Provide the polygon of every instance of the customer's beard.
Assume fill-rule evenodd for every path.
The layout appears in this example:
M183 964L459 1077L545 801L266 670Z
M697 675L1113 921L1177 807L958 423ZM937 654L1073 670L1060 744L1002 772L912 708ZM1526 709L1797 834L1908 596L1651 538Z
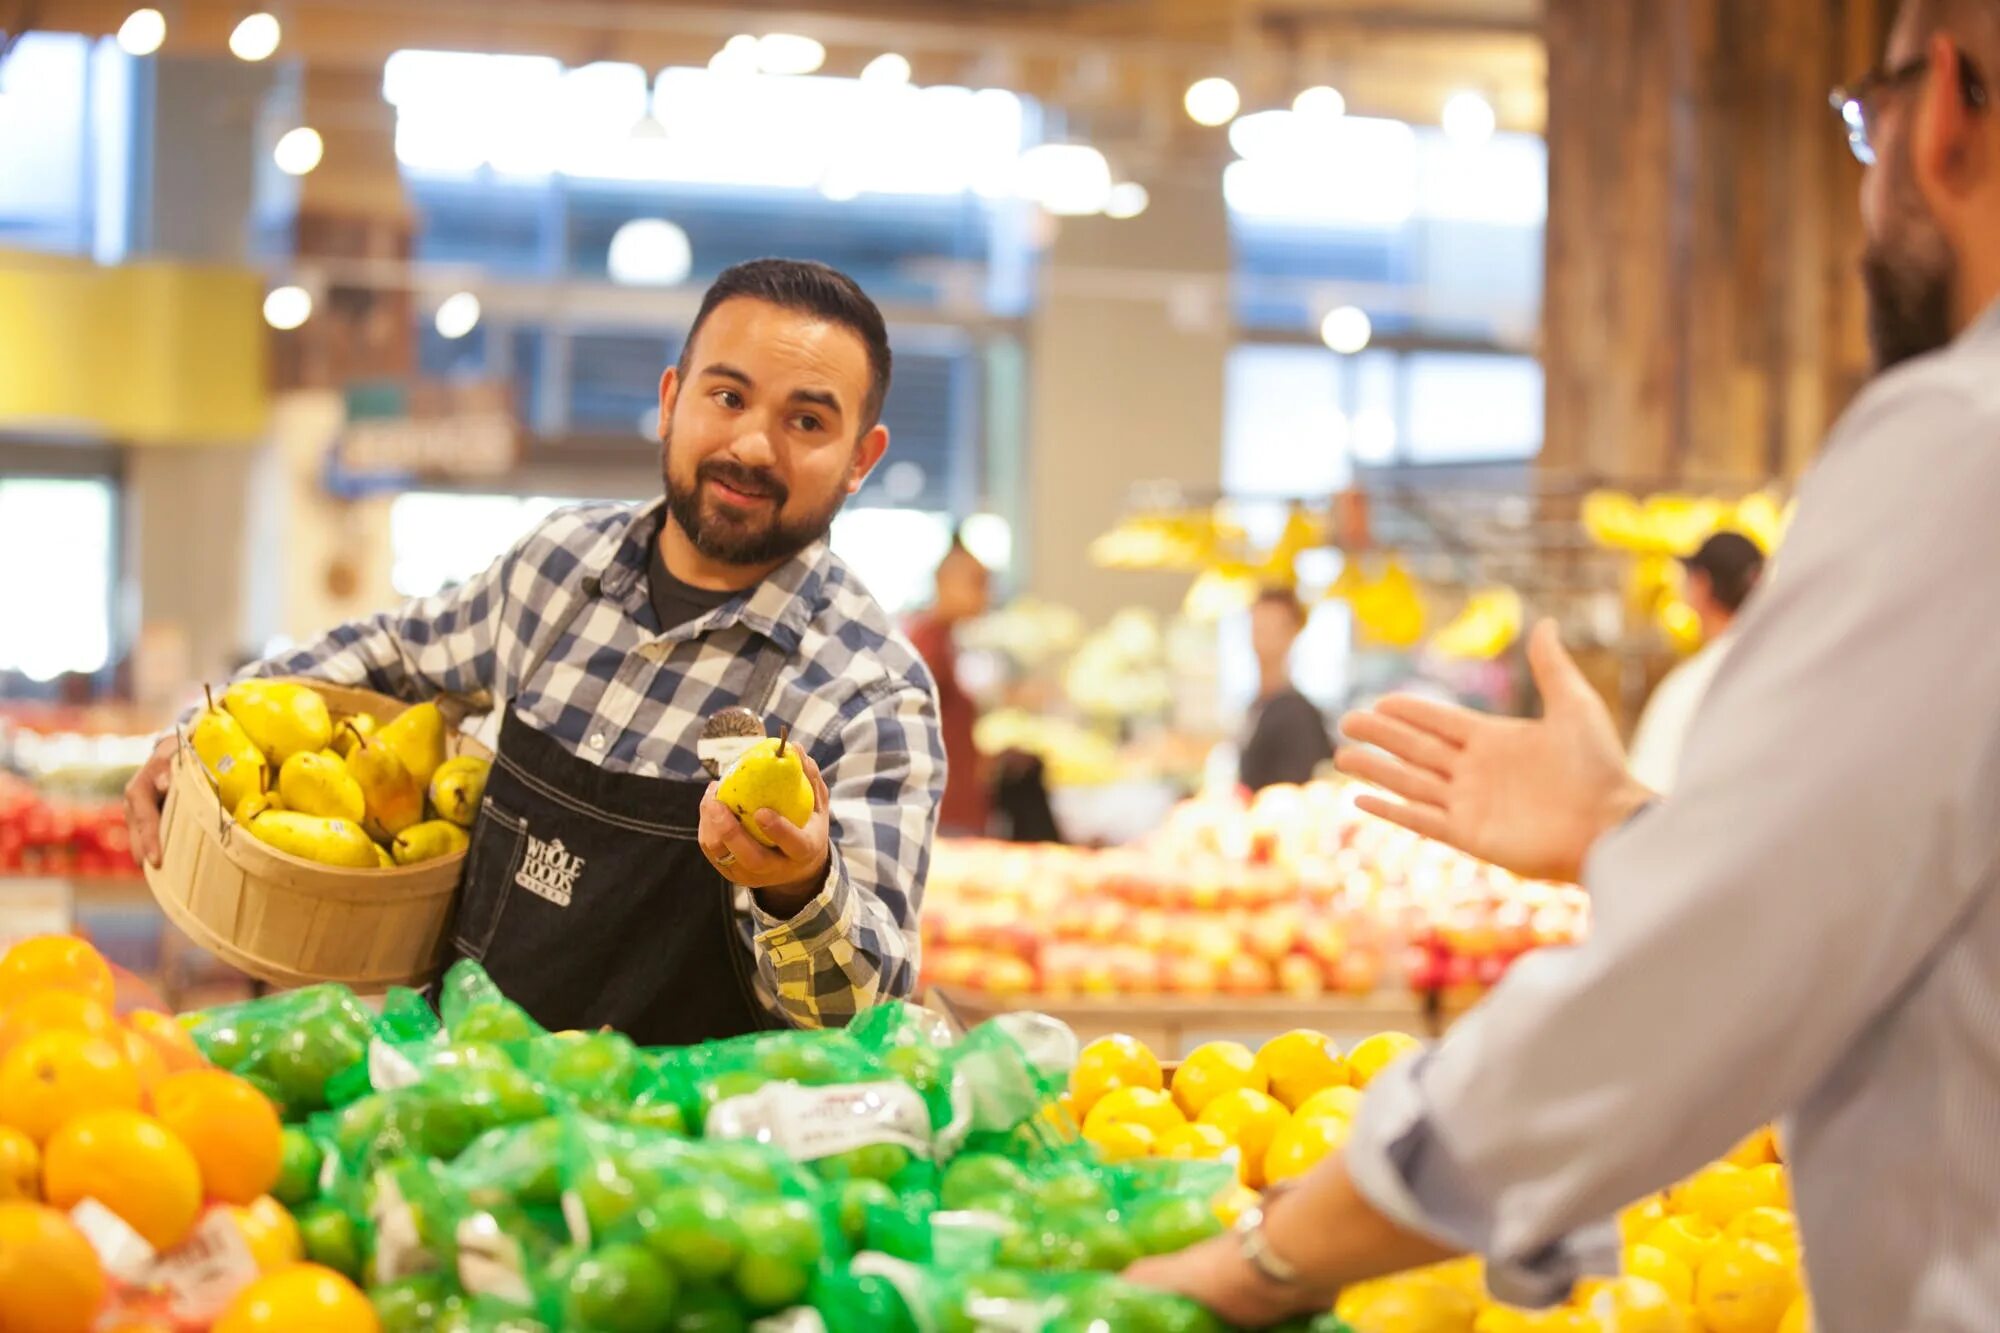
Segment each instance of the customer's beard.
M770 472L718 457L710 457L697 466L692 484L684 487L673 474L670 431L663 450L663 474L669 514L701 556L724 564L744 566L770 565L787 559L824 537L845 501L845 490L837 490L829 502L811 512L789 518L784 513L791 494L786 486ZM702 502L703 483L717 480L743 492L772 498L769 516L761 520L738 516Z
M1896 183L1895 219L1885 236L1869 242L1861 268L1867 297L1868 334L1877 373L1946 346L1953 340L1953 294L1957 273L1956 259L1947 240L1924 209L1913 182L1899 177Z

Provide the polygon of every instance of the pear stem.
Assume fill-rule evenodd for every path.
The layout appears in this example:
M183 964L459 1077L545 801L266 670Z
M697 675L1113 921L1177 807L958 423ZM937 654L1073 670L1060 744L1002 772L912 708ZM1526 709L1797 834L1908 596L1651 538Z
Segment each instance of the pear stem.
M353 733L357 742L364 750L368 743L368 737L362 733L351 717L342 721L342 728Z
M786 744L792 724L786 723L781 726L779 741L776 754L781 758L784 754Z
M209 712L217 712L211 688L207 683L204 683L204 694Z

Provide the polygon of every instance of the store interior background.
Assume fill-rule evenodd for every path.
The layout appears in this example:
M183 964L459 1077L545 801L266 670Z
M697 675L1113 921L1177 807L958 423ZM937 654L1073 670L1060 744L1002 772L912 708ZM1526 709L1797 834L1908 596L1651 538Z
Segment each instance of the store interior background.
M1134 512L1223 500L1255 550L1279 541L1296 500L1322 512L1344 491L1373 497L1375 548L1310 550L1295 567L1311 615L1295 678L1330 713L1384 687L1414 683L1505 708L1526 705L1517 650L1475 665L1366 642L1334 588L1346 560L1407 562L1435 627L1480 586L1516 587L1531 614L1555 614L1626 722L1675 655L1670 639L1624 604L1629 569L1577 535L1577 500L1590 488L1782 496L1863 371L1851 165L1819 93L1874 61L1888 14L1882 1L1624 0L817 0L776 8L534 0L295 0L279 5L51 1L0 5L0 699L9 767L117 764L196 692L246 659L475 573L555 504L659 494L654 391L708 280L730 263L768 253L821 259L849 271L885 307L897 355L890 457L837 522L833 543L893 613L918 609L950 533L961 530L1018 614L994 640L1149 626L1141 665L1114 660L1079 689L1061 665L986 679L996 701L1097 737L1123 766L1092 784L1144 792L1073 807L1096 830L1126 832L1202 781L1257 688L1240 598L1190 601L1191 573L1107 568L1092 544ZM470 445L422 476L354 470L355 421L415 404L437 430L519 449L495 472Z

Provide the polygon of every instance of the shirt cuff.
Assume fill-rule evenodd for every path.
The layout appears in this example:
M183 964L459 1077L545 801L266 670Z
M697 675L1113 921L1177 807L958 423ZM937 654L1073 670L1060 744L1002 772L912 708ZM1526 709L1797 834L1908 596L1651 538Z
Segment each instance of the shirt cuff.
M1385 1217L1406 1230L1458 1250L1484 1256L1488 1289L1496 1299L1515 1306L1544 1307L1563 1301L1579 1279L1591 1275L1614 1275L1619 1271L1620 1241L1614 1218L1594 1223L1526 1254L1494 1253L1499 1207L1482 1196L1462 1162L1455 1160L1439 1134L1422 1086L1423 1070L1431 1057L1427 1054L1393 1064L1370 1083L1343 1160L1356 1190Z
M750 899L752 917L758 928L756 942L782 976L786 967L804 962L827 948L830 944L849 935L854 917L854 890L847 877L838 847L830 847L827 876L819 892L788 918L780 918L765 910L752 893Z

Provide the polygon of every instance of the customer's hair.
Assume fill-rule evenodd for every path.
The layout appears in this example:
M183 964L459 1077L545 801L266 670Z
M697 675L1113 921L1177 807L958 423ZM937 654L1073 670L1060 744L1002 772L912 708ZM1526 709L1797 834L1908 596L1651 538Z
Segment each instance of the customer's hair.
M708 289L685 341L677 367L684 380L690 371L689 359L697 335L713 311L730 299L749 298L818 317L853 331L866 346L872 378L864 403L857 436L878 424L891 380L892 356L884 319L879 309L852 278L824 264L812 261L764 257L726 268Z
M1255 601L1257 605L1272 605L1282 607L1289 612L1295 624L1303 627L1307 622L1307 613L1299 598L1292 589L1280 586L1266 586L1260 590Z

